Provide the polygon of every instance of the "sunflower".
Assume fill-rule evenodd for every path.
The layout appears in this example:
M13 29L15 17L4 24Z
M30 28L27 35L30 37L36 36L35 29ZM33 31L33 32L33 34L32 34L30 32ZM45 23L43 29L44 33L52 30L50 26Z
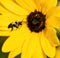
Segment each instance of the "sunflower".
M57 0L48 0L50 1L44 0L10 0L4 1L6 0L1 0L0 2L0 6L1 10L0 8L1 12L0 10L1 14L0 17L1 17L0 19L3 19L0 21L0 25L5 26L9 25L10 23L16 20L16 19L21 21L22 23L20 27L15 30L14 28L11 32L10 32L7 26L7 28L5 27L1 27L1 29L6 30L8 30L3 32L0 31L2 33L4 34L0 34L1 35L8 35L10 36L5 42L2 47L2 51L5 52L10 52L8 58L13 58L19 54L21 53L21 58L46 58L46 54L48 57L54 57L56 53L56 46L60 45L59 44L59 40L56 34L56 28L60 28L60 6L56 6L57 4ZM5 32L7 33L4 33Z

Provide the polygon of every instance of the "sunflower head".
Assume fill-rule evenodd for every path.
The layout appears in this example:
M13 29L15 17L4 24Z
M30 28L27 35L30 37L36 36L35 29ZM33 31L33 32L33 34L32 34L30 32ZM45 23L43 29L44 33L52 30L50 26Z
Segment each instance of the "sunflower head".
M47 17L43 14L42 13L42 12L37 11L36 9L35 11L30 13L27 17L28 26L31 31L37 32L42 31L45 27L45 19L46 21L45 17Z

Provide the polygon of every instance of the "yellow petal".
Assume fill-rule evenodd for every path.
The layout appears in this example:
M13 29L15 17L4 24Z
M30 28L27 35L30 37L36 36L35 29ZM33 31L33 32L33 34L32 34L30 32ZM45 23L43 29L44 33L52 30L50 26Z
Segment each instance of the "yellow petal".
M57 0L48 0L50 1L44 0L37 0L39 1L35 0L34 0L38 7L41 6L40 9L41 7L42 13L46 14L49 9L56 6L57 4ZM54 2L54 3L53 4L53 2Z
M56 33L56 30L49 25L45 27L47 28L44 30L44 33L46 37L52 45L53 46L58 46L59 44L59 40Z
M27 11L31 11L29 12L36 10L34 9L38 9L37 8L35 4L32 0L13 0L13 2L14 2L21 7L27 10ZM32 8L32 6L33 6L33 7Z
M57 46L57 48L56 48L56 54L55 57L53 57L53 58L60 58L60 45L59 46ZM52 58L52 57L51 57Z
M20 46L22 48L23 43L25 40L25 39L29 38L30 34L30 32L26 25L24 23L21 28L16 30L17 31L13 31L11 35L5 42L2 47L2 51L4 52L8 52L13 50Z
M60 28L60 17L56 17L52 16L48 18L47 19L46 24L47 24L53 27L54 28Z
M14 13L18 15L28 15L30 13L28 11L20 7L15 3L11 0L6 0L8 1L4 0L1 0L0 2L0 6L1 4L3 8L4 7L7 11Z
M26 39L23 45L22 50L21 58L28 58L32 56L29 56L28 52L27 54L27 48L28 50L27 46L28 47L31 39L29 38L27 39Z
M21 52L21 47L19 45L19 47L9 53L8 58L13 58L20 54Z
M33 54L32 58L48 58L46 56L40 48L39 46L39 49Z
M18 20L18 17L24 16L23 17L26 15L17 15L16 13L9 11L0 3L0 11L1 15L6 15L7 17L10 16L8 17L13 16L10 18L15 17L17 17Z
M60 58L60 46L58 46L56 52L55 58Z
M15 16L11 14L6 15L8 14L4 14L0 16L0 20L1 18L0 23L1 28L2 27L6 26L4 27L8 27L9 24L16 21L23 21L21 20L25 21L27 20L23 17L25 16L19 17ZM9 15L10 15L10 16L9 17Z
M47 39L42 31L42 35L40 40L41 44L42 47L45 54L50 57L54 57L56 52L55 46L54 48L50 43L49 44L48 37Z
M48 17L52 16L56 17L60 17L60 6L57 6L52 8L47 12L46 16Z
M11 35L11 31L5 30L0 30L0 36L10 36Z
M32 58L46 58L46 56L43 51L41 45L41 43L39 42L41 38L41 36L38 40L38 38L34 39L35 41L35 49L34 47L35 51L33 55ZM38 37L42 35L40 33L40 35Z
M60 28L60 6L58 6L52 9L52 10L47 13L47 19L46 17L47 21L48 22L45 22L55 28Z
M11 30L11 29L12 28L8 29L8 26L0 26L0 36L9 36L12 35L10 34L15 32L13 31L15 31L21 27L21 26L18 28L13 28L12 32Z
M41 11L41 0L33 0L35 3L39 11Z
M45 54L43 52L41 48L42 47L37 47L37 51L36 49L32 57L33 58L47 58Z
M18 16L9 12L1 6L0 7L0 13L1 11L2 15L0 15L0 20L1 18L0 22L0 26L6 26L6 27L12 22L14 22L18 20L19 21L21 21L25 19L26 21L25 17L26 19L26 16Z
M40 54L38 53L40 55L42 53L40 49L40 48L36 46L40 46L39 43L40 45L39 41L39 37L38 34L32 33L31 34L30 38L27 39L24 44L22 49L22 53L21 58L31 58L33 55L33 53L34 55L36 50L39 50ZM39 57L44 57L43 54ZM39 48L39 49L38 49L38 48Z

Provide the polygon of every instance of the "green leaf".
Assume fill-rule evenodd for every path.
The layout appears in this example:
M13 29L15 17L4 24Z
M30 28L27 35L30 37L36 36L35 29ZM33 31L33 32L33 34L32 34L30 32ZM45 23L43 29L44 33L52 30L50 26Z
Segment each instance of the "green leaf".
M15 57L16 58L21 58L21 54L20 54Z
M0 36L0 58L8 58L8 53L5 53L1 52L1 48L4 42L8 37L9 36Z
M57 33L56 31L56 33L58 37L59 41L60 39L60 29L58 29L56 28Z

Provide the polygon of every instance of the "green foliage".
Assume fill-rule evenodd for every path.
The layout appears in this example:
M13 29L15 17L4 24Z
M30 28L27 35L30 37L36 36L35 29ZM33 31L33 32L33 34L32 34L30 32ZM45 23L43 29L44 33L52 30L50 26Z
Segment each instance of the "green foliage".
M20 54L15 57L16 58L20 58L21 54Z
M2 45L4 42L8 37L4 36L0 36L0 58L7 58L8 54L9 53L2 53L1 49L2 47Z
M60 1L60 0L57 0L59 1Z
M56 34L57 34L59 41L60 39L60 29L55 29L57 30Z

